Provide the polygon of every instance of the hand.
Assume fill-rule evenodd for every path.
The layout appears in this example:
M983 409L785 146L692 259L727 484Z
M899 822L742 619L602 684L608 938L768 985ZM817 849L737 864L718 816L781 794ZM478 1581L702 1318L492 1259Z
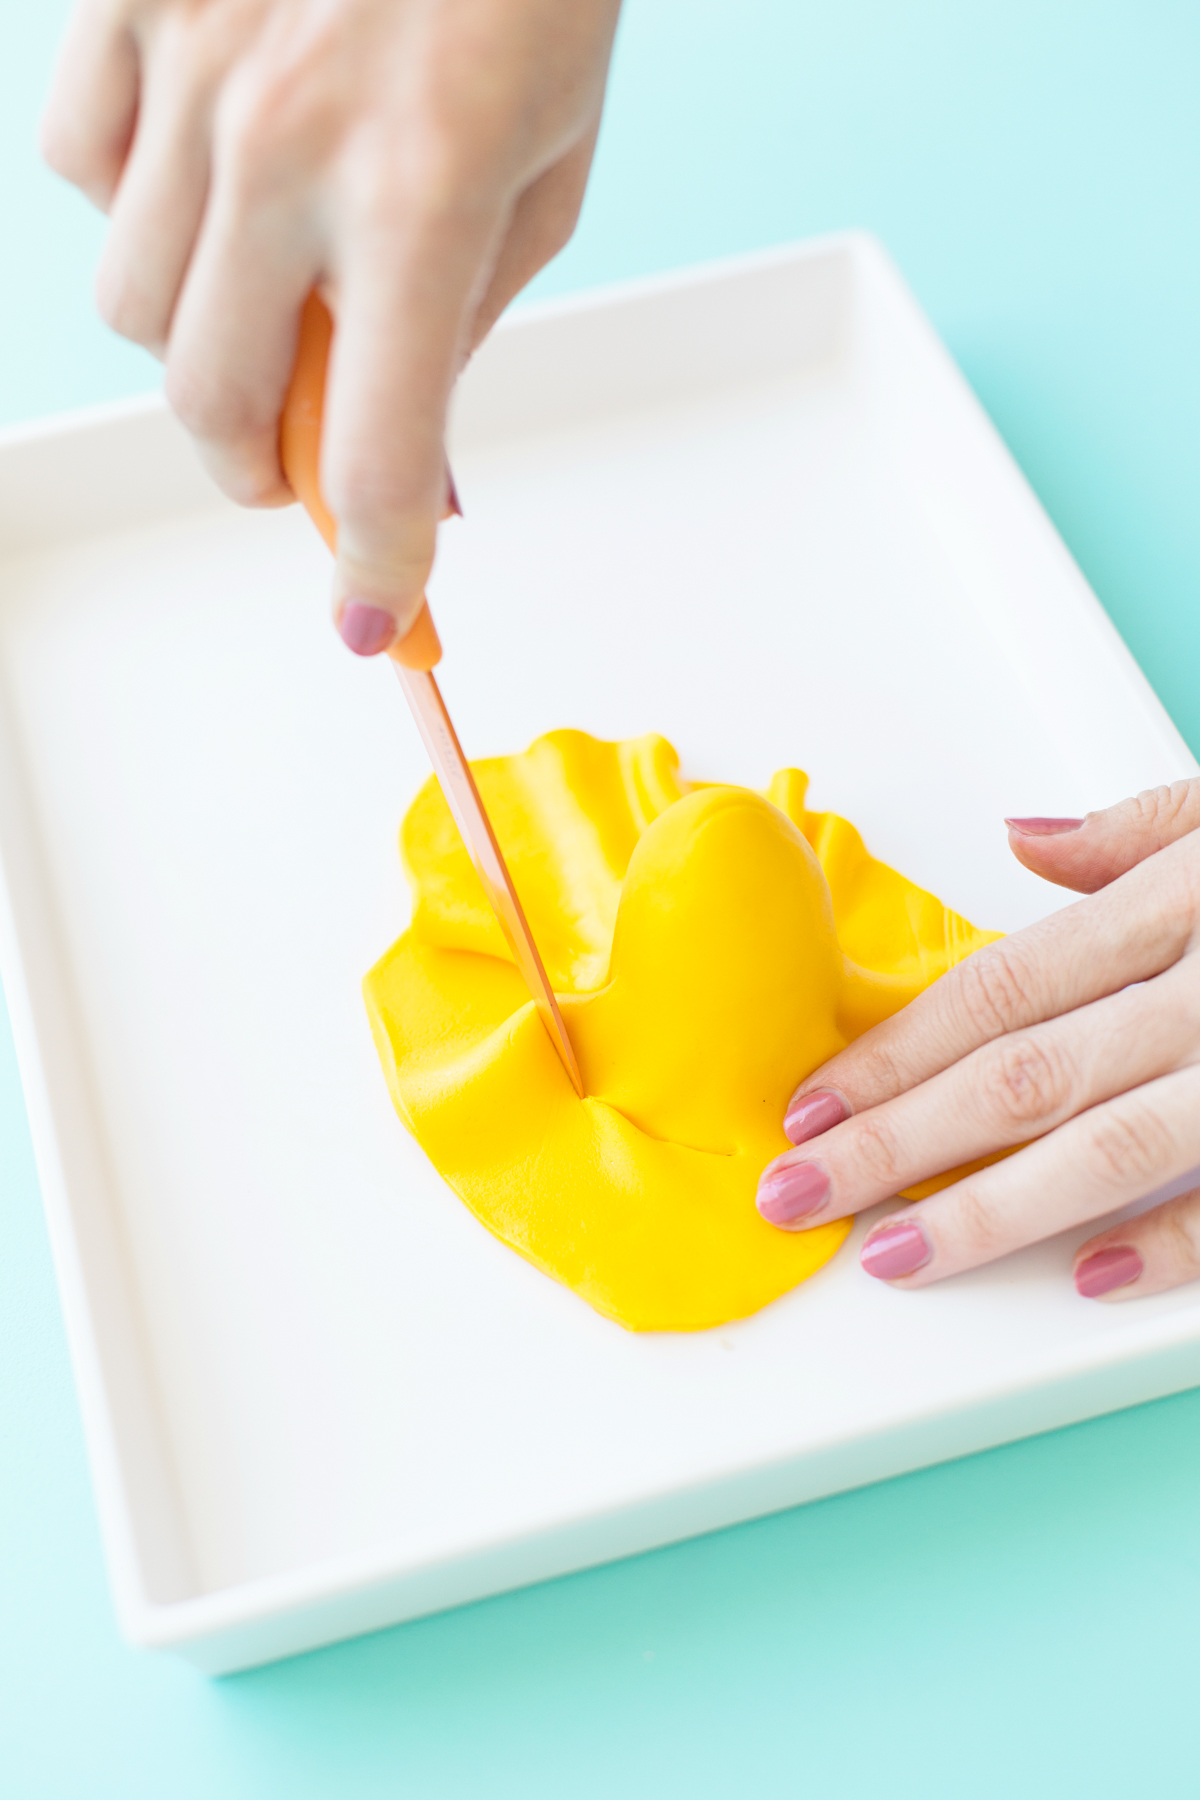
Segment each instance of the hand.
M596 139L619 0L129 0L82 0L67 35L43 127L43 150L50 164L112 216L98 282L99 305L110 325L166 360L166 393L226 493L246 505L285 505L292 497L278 462L277 429L305 298L316 285L338 318L323 437L322 490L340 526L336 616L352 650L373 655L404 634L417 615L448 493L442 441L450 391L461 365L512 297L572 234Z
M885 1201L938 1173L1012 1146L1026 1146L880 1222L860 1253L867 1272L905 1288L922 1287L1175 1185L1190 1190L1089 1240L1075 1256L1075 1285L1084 1297L1122 1299L1160 1292L1200 1276L1200 1190L1188 1181L1200 1168L1200 779L1157 790L1083 820L1009 820L1011 847L1027 868L1062 885L1093 896L968 957L897 1015L856 1041L805 1081L790 1102L784 1131L800 1148L777 1157L760 1180L758 1208L774 1224L801 1230Z

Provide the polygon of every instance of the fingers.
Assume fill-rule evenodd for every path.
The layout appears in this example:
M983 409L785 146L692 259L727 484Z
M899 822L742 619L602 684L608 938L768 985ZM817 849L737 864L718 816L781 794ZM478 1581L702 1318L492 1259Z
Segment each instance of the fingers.
M277 165L260 155L249 127L230 124L218 136L211 191L199 237L172 326L165 387L172 406L196 440L211 474L225 492L242 505L287 505L294 498L279 463L278 422L296 354L300 314L320 267L321 247L309 213L291 183L273 178Z
M847 1114L857 1114L917 1085L981 1046L1157 975L1177 961L1191 943L1200 874L1199 840L1182 840L1113 882L1104 892L972 954L893 1017L867 1033L801 1083L789 1105L789 1118L812 1094L830 1092L841 1099Z
M228 496L241 505L260 507L290 504L295 499L279 465L278 422L295 356L301 310L312 276L300 260L293 264L271 258L260 241L233 239L205 256L206 228L196 266L185 287L172 335L165 388L172 407L194 437L211 476ZM240 244L244 255L228 254Z
M1019 860L1036 874L1077 892L1094 893L1146 858L1200 827L1200 780L1192 779L1153 789L1083 819L1008 819L1011 848Z
M806 1229L875 1205L944 1170L1046 1134L1081 1112L1190 1061L1194 1054L1200 983L1189 964L1053 1021L998 1039L908 1092L832 1127L813 1142L775 1158L761 1177L756 1204L767 1221L791 1230Z
M1200 780L1156 790L1086 820L1009 820L1018 855L1036 871L1082 891L1103 893L969 958L898 1015L859 1040L802 1084L789 1106L785 1129L798 1146L764 1171L759 1211L789 1229L804 1229L875 1203L953 1164L977 1158L966 1177L875 1227L862 1248L863 1267L879 1279L920 1288L1149 1195L1188 1185L1189 1192L1089 1241L1076 1260L1076 1285L1084 1297L1131 1297L1175 1286L1200 1274L1200 1128L1200 1080L1195 1025L1199 1009L1191 956L1200 885Z
M1115 1301L1144 1297L1178 1287L1200 1277L1200 1189L1194 1189L1138 1217L1112 1228L1085 1243L1076 1254L1073 1273L1076 1289L1083 1298Z
M433 558L438 521L446 507L446 476L443 443L449 394L465 351L481 271L491 268L504 222L501 199L483 191L471 203L430 210L418 206L353 235L340 281L337 323L327 387L321 470L322 487L338 525L337 614L348 644L364 653L374 653L406 633L417 616ZM356 641L369 626L370 643Z
M871 1231L860 1252L864 1269L875 1277L917 1288L982 1264L1143 1197L1200 1167L1200 1070L1187 1067L1085 1112L1033 1145L882 1222Z
M209 180L209 129L215 72L197 54L196 34L180 31L178 15L167 14L142 48L144 81L135 134L110 208L111 226L97 275L96 296L100 312L112 329L162 356L165 352L176 302L203 216Z
M117 0L85 0L73 14L61 49L41 127L41 151L50 168L83 191L103 211L111 204L134 132L139 92L137 48L125 16L128 9Z
M321 486L338 523L340 622L354 649L382 650L417 617L447 491L442 441L449 391L468 350L520 286L565 242L573 227L590 163L617 10L616 0L563 9L551 0L461 0L430 6L343 0L335 8L279 5L279 0L84 0L63 57L45 129L47 155L114 213L98 286L103 312L118 330L167 355L169 394L227 493L254 504L289 498L274 443L302 302L311 285L335 295L338 324L324 404Z

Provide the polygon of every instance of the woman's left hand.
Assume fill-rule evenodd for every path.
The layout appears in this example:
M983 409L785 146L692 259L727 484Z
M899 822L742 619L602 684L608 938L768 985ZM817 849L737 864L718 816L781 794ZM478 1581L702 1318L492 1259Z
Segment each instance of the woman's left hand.
M874 1226L860 1253L867 1272L903 1288L922 1287L1119 1208L1200 1172L1200 779L1157 790L1083 820L1010 820L1010 842L1017 857L1036 874L1092 896L971 956L893 1018L862 1037L802 1083L789 1105L784 1131L798 1147L775 1159L760 1179L757 1204L764 1217L785 1229L802 1230L874 1206L947 1169L1012 1146L1026 1146ZM1085 1242L1074 1260L1075 1285L1084 1297L1122 1299L1161 1292L1200 1276L1200 1185Z

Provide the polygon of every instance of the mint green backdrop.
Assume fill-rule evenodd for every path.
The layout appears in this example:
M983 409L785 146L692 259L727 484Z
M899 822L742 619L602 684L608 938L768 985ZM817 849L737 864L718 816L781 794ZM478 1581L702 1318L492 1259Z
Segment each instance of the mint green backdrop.
M1196 1669L1200 1595L1200 1394L1184 1396L217 1684L122 1647L112 1623L18 1081L5 1026L0 1041L0 1791L16 1800L255 1800L419 1796L442 1800L739 1795L939 1800L1197 1794ZM1011 445L1079 561L1194 748L1200 741L1200 11L1193 0L849 0L820 8L793 0L629 0L594 181L577 240L537 285L546 294L854 224L874 228L889 246ZM144 390L157 379L147 358L107 336L89 309L101 221L37 166L32 141L64 0L3 0L0 63L0 424Z

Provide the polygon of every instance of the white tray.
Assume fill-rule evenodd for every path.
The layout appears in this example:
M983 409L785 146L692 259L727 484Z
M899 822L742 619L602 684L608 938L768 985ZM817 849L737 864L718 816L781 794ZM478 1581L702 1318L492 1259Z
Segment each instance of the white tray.
M300 514L242 515L213 495L171 417L153 401L9 434L0 450L3 960L118 1610L128 1636L227 1671L1200 1382L1200 1297L1193 1289L1114 1310L1075 1298L1063 1239L918 1296L890 1291L859 1272L854 1240L823 1273L746 1323L691 1337L626 1335L494 1241L441 1184L392 1113L367 1028L358 982L407 919L395 828L426 767L390 672L346 656L326 622L327 555ZM564 723L612 738L658 728L675 741L689 775L761 784L783 763L810 770L815 804L846 812L878 852L981 924L1014 928L1061 902L1008 856L1002 812L1072 812L1197 769L1006 452L878 245L852 235L525 312L501 327L462 383L452 451L467 518L446 531L434 587L448 697L471 754L511 750Z

